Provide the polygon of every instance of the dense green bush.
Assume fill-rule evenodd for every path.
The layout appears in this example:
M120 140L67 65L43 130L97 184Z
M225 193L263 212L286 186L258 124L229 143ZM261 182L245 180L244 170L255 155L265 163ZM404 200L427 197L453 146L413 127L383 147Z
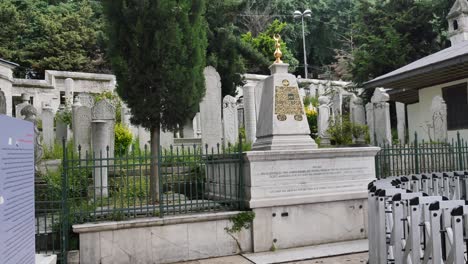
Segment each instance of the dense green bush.
M334 145L346 145L353 144L354 140L360 138L364 138L367 143L369 138L368 133L368 128L366 125L362 125L356 124L351 122L347 116L341 116L343 117L338 116L334 120L330 120L329 127L327 131L330 137L331 143Z
M128 127L125 126L118 122L115 126L115 151L117 155L122 155L127 152L128 148L132 142L132 134Z
M63 123L71 126L72 122L72 113L70 109L65 109L62 111L58 111L55 116L55 120L53 121L60 121Z

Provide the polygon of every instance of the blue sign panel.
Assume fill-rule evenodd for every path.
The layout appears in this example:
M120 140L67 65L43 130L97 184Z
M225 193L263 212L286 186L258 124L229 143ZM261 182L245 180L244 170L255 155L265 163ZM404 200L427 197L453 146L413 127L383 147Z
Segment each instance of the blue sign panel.
M4 115L0 115L0 264L35 263L35 258L34 191L34 136L33 123L9 117Z

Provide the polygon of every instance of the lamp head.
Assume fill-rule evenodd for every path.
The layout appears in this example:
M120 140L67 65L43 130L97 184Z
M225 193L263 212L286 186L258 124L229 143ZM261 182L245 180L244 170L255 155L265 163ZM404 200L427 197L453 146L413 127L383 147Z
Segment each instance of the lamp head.
M301 18L302 17L302 13L301 12L296 10L296 12L295 10L293 14L294 18Z
M310 9L306 9L303 14L305 17L311 17L312 12L311 11Z

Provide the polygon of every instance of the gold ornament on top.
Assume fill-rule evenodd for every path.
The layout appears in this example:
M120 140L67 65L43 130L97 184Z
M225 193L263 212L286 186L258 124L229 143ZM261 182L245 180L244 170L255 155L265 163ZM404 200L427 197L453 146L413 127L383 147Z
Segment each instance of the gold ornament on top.
M282 59L281 61L282 53L280 49L281 45L279 41L281 40L281 38L279 34L275 34L274 33L273 38L276 42L275 47L276 48L274 54L275 59L276 57L275 63L283 63Z

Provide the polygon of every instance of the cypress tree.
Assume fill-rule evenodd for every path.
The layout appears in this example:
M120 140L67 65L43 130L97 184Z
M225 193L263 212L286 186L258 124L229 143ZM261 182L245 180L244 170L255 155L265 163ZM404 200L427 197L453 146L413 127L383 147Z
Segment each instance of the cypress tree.
M140 125L150 130L151 136L151 151L152 155L150 183L150 192L153 203L159 200L159 186L158 163L160 129L172 131L197 112L199 103L204 95L204 83L203 70L205 66L207 41L206 36L206 23L204 19L205 4L203 0L104 0L106 14L108 22L109 48L109 57L118 82L117 91L132 111L132 124Z

